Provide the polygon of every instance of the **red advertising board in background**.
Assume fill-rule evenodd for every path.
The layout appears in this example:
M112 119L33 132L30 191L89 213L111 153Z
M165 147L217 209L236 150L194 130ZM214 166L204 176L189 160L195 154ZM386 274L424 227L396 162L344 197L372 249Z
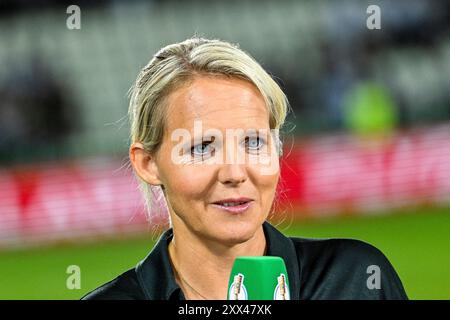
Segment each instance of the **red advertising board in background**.
M297 209L300 214L315 215L331 215L343 212L369 213L410 206L428 204L444 205L450 203L450 127L444 126L436 129L418 130L382 140L370 140L344 135L314 139L294 146L288 157L282 161L282 180L285 184L287 198Z

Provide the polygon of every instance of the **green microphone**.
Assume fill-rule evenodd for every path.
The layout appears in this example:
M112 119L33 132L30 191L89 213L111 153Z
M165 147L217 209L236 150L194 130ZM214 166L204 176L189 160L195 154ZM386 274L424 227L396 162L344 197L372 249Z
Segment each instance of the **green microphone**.
M285 264L282 258L273 256L242 256L236 258L230 275L228 289L228 300L290 300L289 283Z

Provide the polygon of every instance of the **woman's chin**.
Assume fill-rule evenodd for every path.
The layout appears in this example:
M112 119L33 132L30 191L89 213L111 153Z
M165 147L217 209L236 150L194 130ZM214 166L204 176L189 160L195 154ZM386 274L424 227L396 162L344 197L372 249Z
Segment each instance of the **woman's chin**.
M227 227L226 225L222 225L215 230L214 235L220 242L225 243L229 245L234 245L244 243L250 240L254 237L256 232L259 227L254 224L242 224L240 225L236 225Z

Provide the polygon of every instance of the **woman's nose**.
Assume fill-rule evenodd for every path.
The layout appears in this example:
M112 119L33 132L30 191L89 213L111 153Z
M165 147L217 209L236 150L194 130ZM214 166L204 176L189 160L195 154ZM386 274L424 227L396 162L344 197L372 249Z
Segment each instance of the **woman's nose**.
M219 173L219 181L224 184L233 185L241 184L247 180L247 173L246 169L245 164L239 164L233 163L235 164L225 164L221 166Z

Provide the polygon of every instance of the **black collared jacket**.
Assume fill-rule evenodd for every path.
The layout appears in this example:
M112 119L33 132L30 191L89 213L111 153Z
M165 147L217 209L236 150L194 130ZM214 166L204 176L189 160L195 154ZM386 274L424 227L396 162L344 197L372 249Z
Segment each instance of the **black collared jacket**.
M381 251L367 243L358 240L346 239L310 239L287 237L266 221L263 225L267 246L266 255L271 256L278 256L284 259L288 274L291 300L310 299L408 299L397 273ZM160 238L158 242L145 259L138 263L136 267L127 271L116 278L85 295L82 299L95 299L110 300L114 299L185 300L184 294L176 282L169 259L168 245L173 235L172 229L168 229ZM379 267L380 285L372 286L370 278L374 269Z

